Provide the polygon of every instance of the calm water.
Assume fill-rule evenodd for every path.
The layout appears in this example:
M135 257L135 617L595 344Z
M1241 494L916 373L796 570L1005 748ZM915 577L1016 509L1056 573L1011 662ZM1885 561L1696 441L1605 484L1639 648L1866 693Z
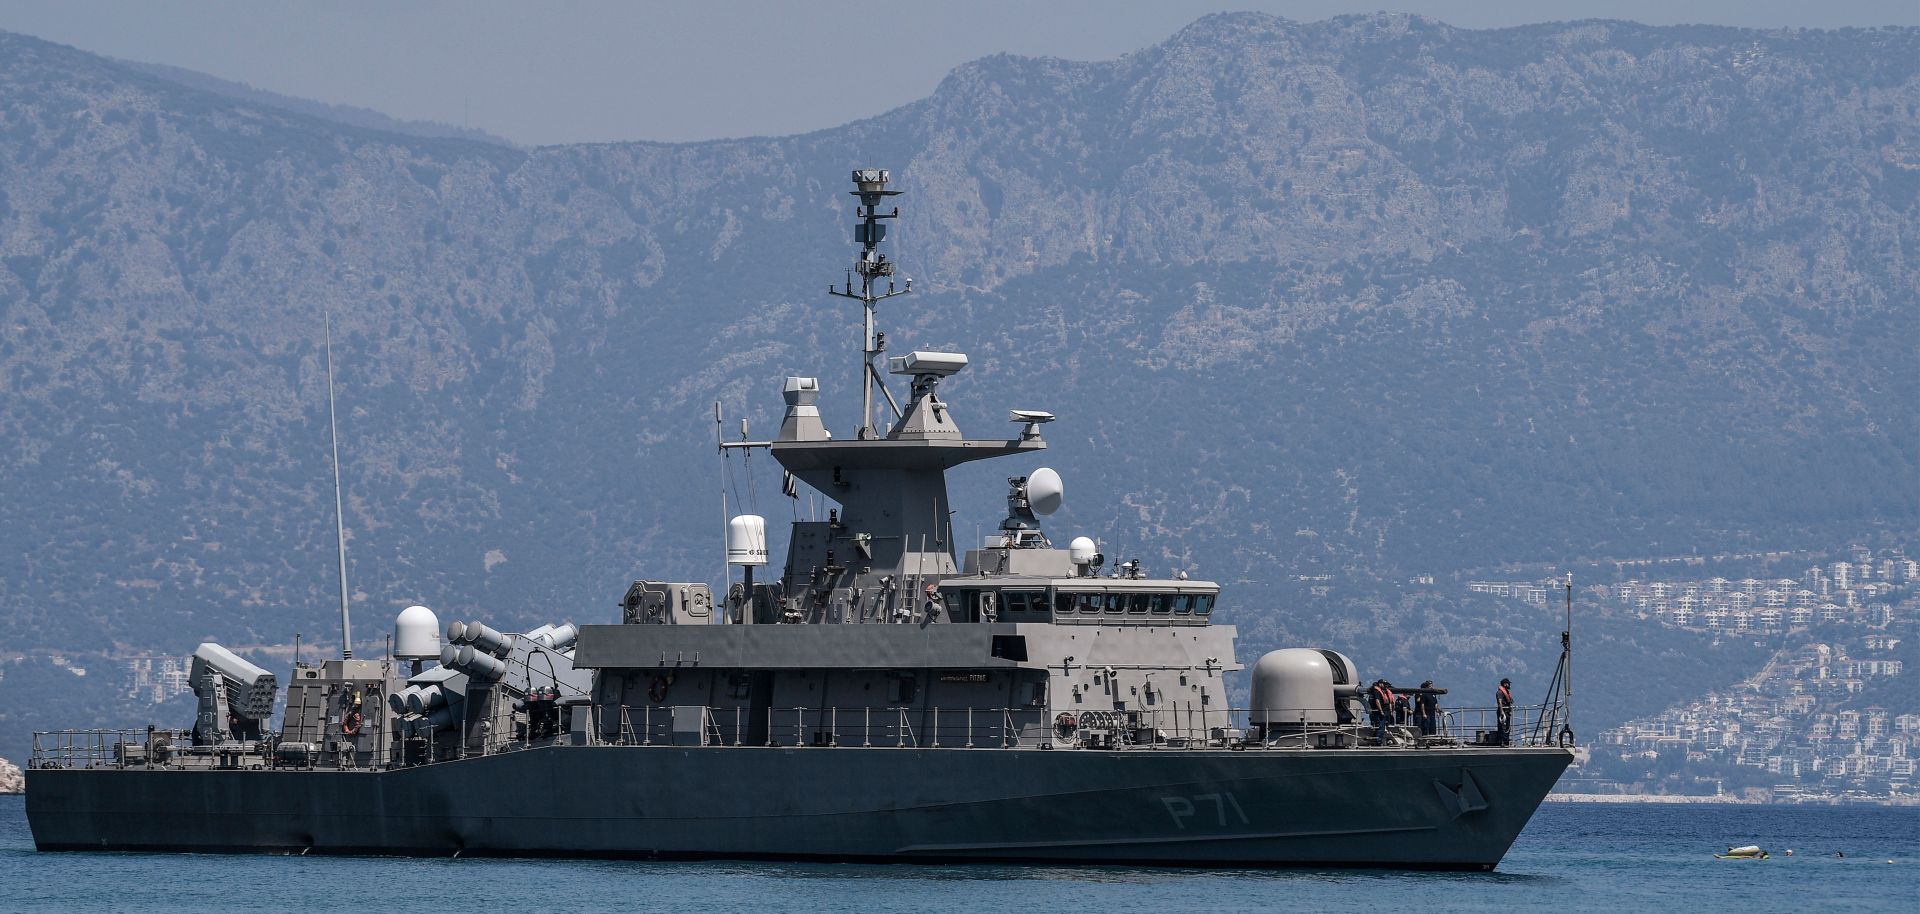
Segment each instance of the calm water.
M1670 914L1920 910L1920 810L1729 807L1546 806L1495 874L1390 873L1374 871L1202 872L1123 868L816 865L254 857L118 854L38 854L33 851L20 797L0 797L0 911L78 913L131 910L204 914L394 910L523 911L860 912L1143 912L1402 911L1642 911L1689 905ZM1710 852L1750 840L1777 852L1768 861L1717 861ZM1797 857L1776 855L1791 846Z

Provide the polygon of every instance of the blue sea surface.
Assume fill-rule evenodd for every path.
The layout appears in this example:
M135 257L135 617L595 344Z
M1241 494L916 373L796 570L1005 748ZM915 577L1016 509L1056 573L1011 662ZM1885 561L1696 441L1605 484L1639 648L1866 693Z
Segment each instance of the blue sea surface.
M0 797L0 911L77 913L128 911L210 914L408 910L608 912L691 911L703 914L801 912L1125 912L1423 911L1649 911L1686 906L1670 914L1836 911L1920 912L1920 809L1548 804L1540 811L1496 873L1460 874L1368 870L1192 871L1124 867L859 865L173 855L112 853L37 853L33 848L21 797ZM1721 861L1711 853L1751 842L1775 852L1769 861Z

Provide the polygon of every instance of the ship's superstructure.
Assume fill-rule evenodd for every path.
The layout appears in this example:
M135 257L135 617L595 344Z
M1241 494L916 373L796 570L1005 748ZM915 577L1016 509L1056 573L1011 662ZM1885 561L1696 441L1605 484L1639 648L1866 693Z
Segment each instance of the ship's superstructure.
M295 662L280 729L268 728L276 677L213 643L200 646L191 673L201 706L192 731L41 733L29 774L28 815L39 847L292 852L1080 861L1212 865L1327 864L1491 869L1570 759L1563 690L1541 707L1449 712L1421 727L1370 712L1358 667L1336 650L1275 650L1253 666L1250 709L1230 706L1228 677L1239 672L1232 627L1212 621L1220 587L1182 574L1154 578L1136 561L1109 563L1088 536L1057 547L1043 527L1065 494L1060 475L1043 467L1008 478L1007 517L984 542L955 542L945 471L966 462L1039 453L1050 412L1013 408L1008 438L965 438L940 388L969 364L965 354L921 349L889 357L874 305L904 292L884 251L888 173L856 170L858 258L839 294L862 304L861 421L848 438L834 438L820 414L818 378L787 377L781 426L769 440L722 440L722 453L764 452L828 503L826 518L794 521L778 575L754 579L770 561L763 518L732 517L725 546L739 583L634 580L620 596L618 621L504 633L476 620L442 626L425 606L400 614L390 658ZM897 400L884 375L906 382Z

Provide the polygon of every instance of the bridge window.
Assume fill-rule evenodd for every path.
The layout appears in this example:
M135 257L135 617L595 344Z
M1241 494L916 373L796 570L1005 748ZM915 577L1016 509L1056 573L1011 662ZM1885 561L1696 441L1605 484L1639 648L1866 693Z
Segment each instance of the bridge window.
M1015 607L1000 599L1001 595L992 590L967 589L947 592L943 590L942 595L949 621L957 622L983 622L990 615L1003 616L1009 611L1018 611ZM1027 592L1016 592L1023 596Z
M1171 612L1171 601L1172 595L1164 594L1156 594L1151 596L1151 611L1155 614L1166 614Z
M1125 611L1125 597L1121 594L1109 593L1104 595L1103 600L1103 608L1105 613L1120 613Z
M1048 613L1048 606L1045 591L1003 591L1002 595L1002 616L1031 614L1044 618Z
M1215 603L1215 596L1211 594L1196 595L1195 612L1200 615L1209 615Z
M1174 596L1173 603L1173 612L1180 614L1190 614L1194 611L1195 605L1195 595L1189 594L1182 594Z
M1149 607L1149 595L1143 593L1127 594L1127 612L1131 614L1143 614L1147 612Z

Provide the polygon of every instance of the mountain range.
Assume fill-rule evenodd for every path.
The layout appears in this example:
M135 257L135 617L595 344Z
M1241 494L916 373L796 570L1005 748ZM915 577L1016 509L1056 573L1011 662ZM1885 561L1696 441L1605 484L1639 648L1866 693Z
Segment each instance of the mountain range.
M828 427L847 435L856 423L858 311L823 293L851 261L849 169L888 166L904 194L891 245L915 291L880 307L890 347L964 350L974 365L942 389L972 436L1007 435L1006 406L1056 411L1046 460L955 473L956 531L997 524L1007 475L1054 465L1069 489L1054 535L1095 535L1109 555L1224 582L1223 618L1242 627L1242 655L1297 642L1347 648L1368 675L1450 678L1475 697L1503 673L1542 689L1558 650L1559 617L1464 593L1463 576L1511 565L1586 569L1646 556L1829 548L1850 537L1904 536L1920 518L1920 29L1770 32L1593 21L1480 31L1385 13L1311 23L1234 13L1202 19L1161 44L1106 62L994 56L957 68L930 97L873 118L793 137L527 148L338 116L0 32L0 661L0 749L12 754L59 709L107 722L117 714L102 664L127 653L183 654L210 638L283 661L290 642L338 646L322 333L333 322L352 593L363 638L410 602L509 628L552 620L607 621L630 579L717 580L722 488L713 408L771 432L785 375L819 375ZM1581 608L1594 728L1744 676L1763 652ZM736 464L732 495L774 520L826 508L805 496L788 506L765 460L753 480ZM1658 674L1684 662L1697 680Z

